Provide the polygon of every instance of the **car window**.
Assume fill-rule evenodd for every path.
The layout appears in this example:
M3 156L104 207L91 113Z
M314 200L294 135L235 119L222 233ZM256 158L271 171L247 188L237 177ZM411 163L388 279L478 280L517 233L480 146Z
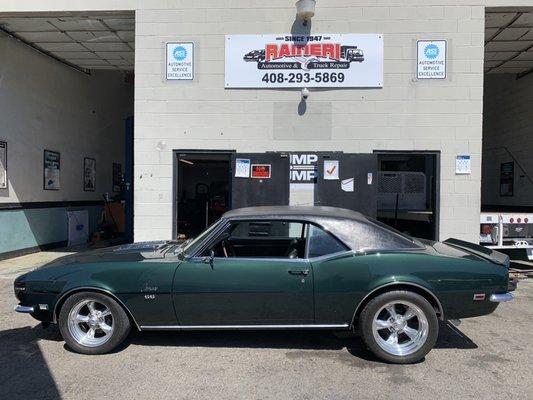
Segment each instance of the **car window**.
M309 228L308 257L311 258L332 254L348 250L346 246L332 235L331 234L316 226L310 224Z
M375 224L373 221L339 219L329 218L322 219L316 221L327 230L334 232L339 239L353 250L387 250L410 249L418 249L423 248L423 244L416 241L404 234L397 233L389 227Z
M303 223L299 222L281 221L264 221L260 220L258 221L243 221L232 225L231 232L231 237L242 237L240 238L248 237L252 238L259 237L296 238L300 238L303 237Z
M274 258L301 259L305 258L306 235L305 234L305 223L279 220L253 220L251 221L236 221L231 223L229 227L219 234L206 251L206 255L213 252L215 257L226 258Z

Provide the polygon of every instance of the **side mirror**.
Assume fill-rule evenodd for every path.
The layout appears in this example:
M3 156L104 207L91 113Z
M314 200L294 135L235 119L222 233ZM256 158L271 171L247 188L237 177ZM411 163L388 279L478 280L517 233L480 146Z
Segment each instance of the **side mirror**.
M213 267L214 257L215 255L214 250L210 250L209 255L204 258L204 263L206 264L210 264L212 268Z

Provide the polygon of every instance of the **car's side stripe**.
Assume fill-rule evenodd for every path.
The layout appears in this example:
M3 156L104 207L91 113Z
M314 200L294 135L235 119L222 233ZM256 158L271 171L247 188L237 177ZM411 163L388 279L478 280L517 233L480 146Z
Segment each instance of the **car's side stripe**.
M289 325L184 325L150 326L140 326L141 330L260 330L277 329L281 330L286 329L348 329L350 324L291 324Z

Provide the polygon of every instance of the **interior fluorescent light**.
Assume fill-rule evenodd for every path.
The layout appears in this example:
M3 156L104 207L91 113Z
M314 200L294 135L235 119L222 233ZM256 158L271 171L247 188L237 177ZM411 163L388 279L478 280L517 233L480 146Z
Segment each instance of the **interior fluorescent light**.
M190 165L194 165L194 162L184 159L181 159L180 157L179 161Z

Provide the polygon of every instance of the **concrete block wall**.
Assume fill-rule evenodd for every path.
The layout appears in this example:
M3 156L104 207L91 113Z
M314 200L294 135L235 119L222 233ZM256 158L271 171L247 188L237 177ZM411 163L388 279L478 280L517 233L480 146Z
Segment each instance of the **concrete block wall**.
M488 74L485 81L485 96L483 126L483 178L482 204L489 206L512 206L533 207L533 184L527 177L533 180L533 129L531 123L533 119L533 74L528 75L521 79L517 80L514 74ZM522 171L516 162L514 168L514 195L510 197L500 197L500 164L513 161L511 153L523 168Z
M295 124L306 126L308 119L298 115L299 92L288 90L224 90L224 34L290 33L295 13L292 1L260 1L176 2L173 10L141 9L136 12L135 173L135 240L170 238L172 223L172 149L222 149L257 152L295 150L343 150L347 152L372 152L376 150L436 150L441 152L441 198L440 238L457 237L473 241L477 240L480 202L483 71L484 7L445 5L446 1L404 2L388 1L385 5L354 4L351 0L317 1L316 15L312 21L311 33L384 33L385 75L383 89L350 89L311 92L307 109L331 108L331 139L326 134L322 140L314 135L312 140L275 140L275 110L284 109ZM448 39L448 79L444 81L416 81L416 39ZM196 81L188 83L164 81L164 42L181 40L196 42ZM455 157L459 154L472 154L472 175L455 176Z
M137 23L136 44L136 143L135 240L170 238L172 223L172 148L236 149L240 151L342 149L346 151L401 150L441 150L441 206L440 239L450 236L476 241L478 236L478 216L480 205L483 73L484 6L531 6L531 0L364 0L317 0L317 12L312 24L312 32L366 33L379 32L385 35L385 84L382 90L338 90L313 93L309 101L318 106L329 102L332 110L332 139L328 141L273 141L273 103L286 102L288 110L296 110L300 94L289 91L224 91L223 86L224 34L267 33L289 32L294 18L294 0L149 0L81 0L74 2L68 0L28 1L0 0L0 12L136 10ZM449 48L448 80L442 82L415 82L415 41L422 38L448 39ZM164 41L193 40L197 45L197 80L192 83L163 82ZM455 155L466 152L472 155L473 170L470 176L455 176ZM347 117L358 118L361 124L355 128L344 123ZM163 150L157 151L157 145L164 141Z

